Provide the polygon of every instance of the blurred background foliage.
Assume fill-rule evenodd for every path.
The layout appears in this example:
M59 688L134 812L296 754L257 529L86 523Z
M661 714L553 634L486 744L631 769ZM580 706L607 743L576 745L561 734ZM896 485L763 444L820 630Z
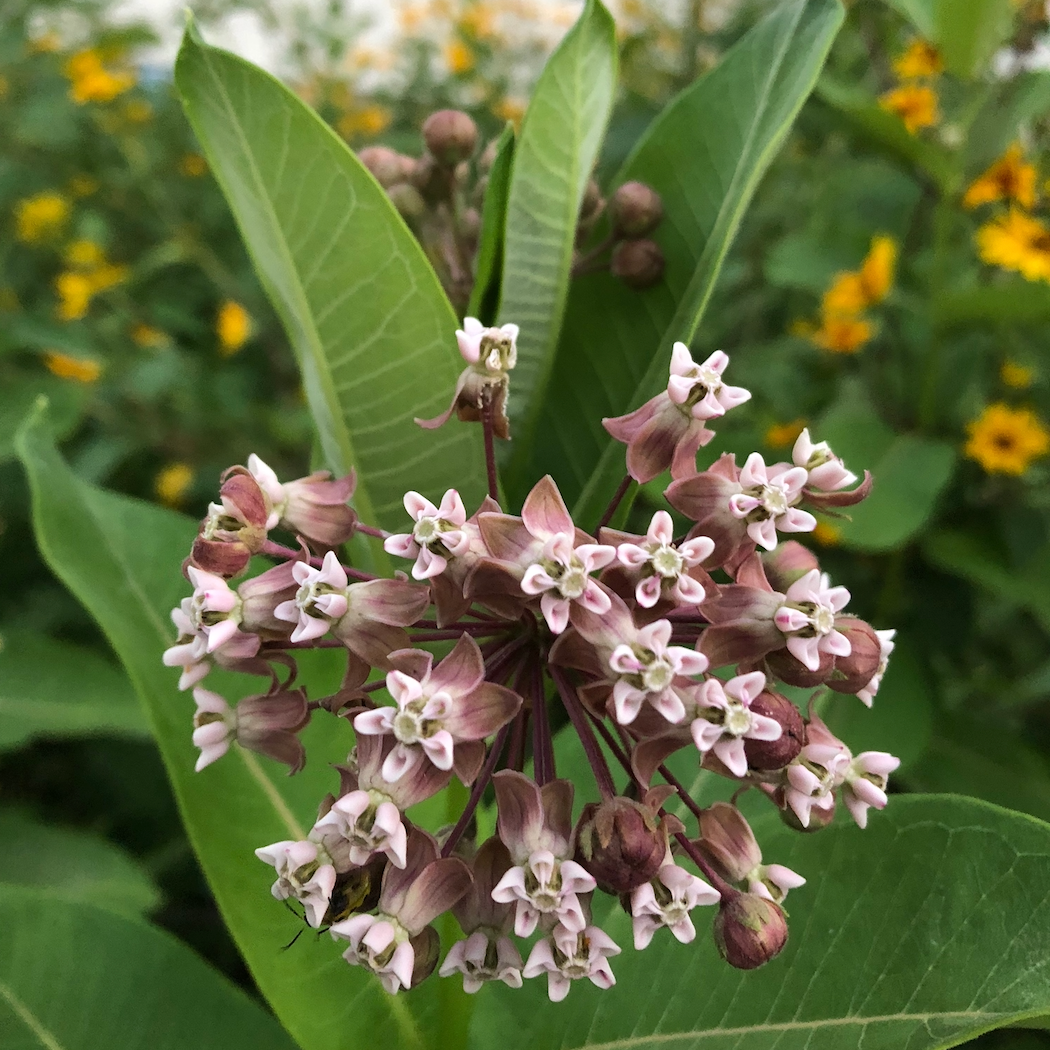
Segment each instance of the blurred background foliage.
M721 427L716 448L783 458L803 425L877 480L874 494L850 519L825 517L813 537L826 568L853 592L853 608L877 627L898 627L898 647L871 715L839 703L828 717L848 742L853 718L865 717L864 742L903 757L897 789L964 792L1050 820L1050 211L1050 29L1042 0L983 2L979 33L925 0L854 0L827 67L747 217L693 350L728 350L735 381L754 391L754 411ZM40 393L49 396L69 460L85 479L202 515L223 468L255 451L287 478L305 473L312 434L293 359L176 99L169 70L142 63L153 30L113 22L104 0L10 1L0 16L0 601L0 842L0 882L55 881L153 916L242 982L249 981L201 879L132 690L84 612L42 565L31 538L26 483L13 460L12 435ZM353 148L382 144L418 156L420 122L446 105L468 109L489 139L522 117L533 77L579 7L573 3L417 1L397 4L397 32L382 44L367 41L368 17L337 3L295 10L282 70L298 91ZM624 85L596 178L609 178L663 102L711 65L769 4L761 2L624 0L616 6ZM206 25L246 5L208 4L198 12ZM634 510L640 522L651 513L644 494ZM1024 1046L1048 1045L1040 1034L1024 1033Z

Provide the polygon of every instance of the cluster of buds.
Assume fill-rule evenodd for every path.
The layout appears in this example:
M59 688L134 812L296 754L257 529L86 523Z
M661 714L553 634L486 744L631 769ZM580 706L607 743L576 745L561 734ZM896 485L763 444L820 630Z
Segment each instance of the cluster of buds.
M481 214L498 143L494 139L478 152L480 137L476 122L465 112L450 109L433 112L422 125L423 153L417 159L382 145L364 147L358 155L418 238L453 304L462 312L471 298L481 229ZM643 289L658 283L664 272L664 257L658 245L649 236L661 222L663 211L660 196L645 184L633 181L621 186L606 201L597 182L591 178L586 186L576 229L576 243L581 248L600 218L608 211L611 233L592 252L576 254L574 274L607 267L630 288Z
M468 993L492 980L514 987L545 974L551 1000L561 1000L579 978L609 988L619 946L596 922L595 894L609 894L631 915L636 951L660 937L695 940L694 909L717 906L712 935L726 962L747 970L779 953L789 933L782 901L805 878L764 858L752 830L735 803L701 807L666 766L678 751L734 785L734 800L751 790L793 829L813 831L829 824L840 800L859 826L887 802L887 779L898 759L881 752L852 753L811 707L805 714L778 690L778 682L815 688L821 703L833 692L854 694L870 707L886 668L893 637L844 612L850 594L830 582L806 547L780 537L813 529L814 514L859 502L871 488L804 430L785 464L725 456L698 473L695 453L715 436L708 424L750 397L722 381L729 359L718 352L698 366L683 343L675 345L667 389L630 415L604 421L609 433L627 443L628 478L590 535L574 521L551 476L537 482L517 515L504 512L496 498L493 437L507 433L503 409L516 353L517 327L490 328L469 317L457 337L466 365L447 414L421 425L442 426L453 414L484 426L491 492L478 508L467 508L458 492L405 494L406 531L392 535L359 523L348 505L354 481L317 475L283 485L258 458L229 470L184 569L194 593L172 615L180 635L164 661L183 670L179 688L195 690L198 770L219 759L236 742L299 770L306 758L299 733L316 713L344 725L350 754L306 839L261 846L256 855L275 870L274 897L301 905L306 923L345 944L344 959L373 971L389 992L414 987L433 973L460 976ZM671 468L667 500L688 522L676 536L675 517L659 509L642 535L605 528L632 479L645 482ZM574 819L574 784L557 776L551 721L568 723L593 771L598 792ZM332 695L311 698L295 684L297 650L313 647L339 649L347 660L342 686ZM343 562L334 549L356 530L376 536L406 570L382 579ZM427 831L408 816L411 808L445 789L456 777L470 792L454 826ZM269 678L269 689L234 705L199 684L214 664ZM444 952L434 922L445 911L455 915L463 935ZM495 797L496 835L476 842L477 808ZM274 566L238 584L251 555L270 557ZM271 528L298 538L297 548L270 540Z

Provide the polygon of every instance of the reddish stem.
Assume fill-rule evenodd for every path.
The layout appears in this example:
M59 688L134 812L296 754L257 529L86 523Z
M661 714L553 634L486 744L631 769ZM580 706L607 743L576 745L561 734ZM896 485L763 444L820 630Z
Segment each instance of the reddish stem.
M675 833L675 839L694 863L707 878L711 884L721 894L726 895L735 891L713 868L683 832Z
M497 762L503 751L510 727L509 722L499 730L490 748L485 763L475 781L463 812L447 838L441 852L441 857L449 857L468 826L486 789L490 782Z
M665 763L658 767L658 771L669 784L674 787L676 792L683 802L698 819L704 811L692 798L684 786L669 770Z
M561 670L550 666L549 672L557 687L566 710L575 728L591 767L603 799L613 798L617 793L607 762L575 690Z
M556 776L556 767L541 667L538 660L534 660L528 670L529 680L529 692L532 705L533 727L533 748L534 776L537 784L541 787Z
M259 553L268 556L285 560L304 560L302 552L284 546L266 539L260 549ZM345 565L340 565L349 578L366 581L378 579L374 574L369 574ZM323 559L310 555L305 559L312 567L319 568L323 566Z
M608 525L626 494L633 480L629 474L624 477L607 507L600 520L595 531L595 534L604 527Z
M366 525L358 522L356 526L356 531L361 533L367 535L382 539L385 539L391 534L386 531L376 527Z

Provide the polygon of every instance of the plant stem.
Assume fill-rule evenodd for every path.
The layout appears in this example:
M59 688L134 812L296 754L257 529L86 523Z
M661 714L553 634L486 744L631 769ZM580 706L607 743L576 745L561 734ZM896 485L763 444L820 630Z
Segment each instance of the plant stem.
M302 553L269 540L265 540L258 553L268 556L285 560L303 560ZM340 565L348 577L359 580L368 581L380 578L372 574L363 572L346 565ZM323 564L323 559L308 554L305 560L312 567L321 568Z
M482 419L488 489L488 493L491 499L498 502L498 479L496 467L494 447L494 430L492 392L491 387L485 386L482 393Z
M486 789L490 782L497 763L503 751L510 727L509 722L499 730L490 748L485 763L474 783L468 800L463 812L448 836L441 852L442 858L450 855L469 824Z
M534 777L538 785L542 787L555 777L556 773L545 693L542 682L542 672L538 661L534 661L528 672L530 678L529 689L533 722L533 747Z
M629 474L624 477L597 525L596 533L609 524L631 484L633 480Z
M732 892L733 888L719 875L697 849L684 833L675 833L675 839L694 863L706 877L714 888L724 895L728 892Z
M676 792L688 809L699 819L704 810L692 798L684 786L668 769L665 763L658 767L658 771L669 784L674 787Z
M589 711L587 711L592 723L626 773L644 792L645 788L634 772L633 766L627 753L619 744L609 729L600 718Z
M593 248L580 257L572 267L571 276L575 277L584 272L588 272L588 268L598 257L612 246L617 238L611 233Z
M391 534L386 531L375 527L362 524L359 521L356 526L356 531L364 534L382 539L386 538Z
M482 629L470 631L461 628L414 631L410 636L413 642L452 641L458 641L464 633L476 638L481 637L485 638L501 636L505 631L498 626L477 625Z
M560 669L550 666L549 670L561 696L566 710L573 724L595 776L598 787L604 799L614 798L617 793L609 768L582 704L573 687Z

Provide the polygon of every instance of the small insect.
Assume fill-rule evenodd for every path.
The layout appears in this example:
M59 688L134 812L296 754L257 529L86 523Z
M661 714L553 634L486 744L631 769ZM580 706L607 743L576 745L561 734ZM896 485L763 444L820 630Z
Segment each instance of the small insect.
M387 862L385 858L378 858L364 867L356 868L339 876L333 890L327 910L316 933L318 937L335 924L355 913L372 911L378 903L382 874ZM285 906L309 928L305 915L295 908L290 901L284 900ZM282 951L286 951L293 946L305 930L300 929Z

